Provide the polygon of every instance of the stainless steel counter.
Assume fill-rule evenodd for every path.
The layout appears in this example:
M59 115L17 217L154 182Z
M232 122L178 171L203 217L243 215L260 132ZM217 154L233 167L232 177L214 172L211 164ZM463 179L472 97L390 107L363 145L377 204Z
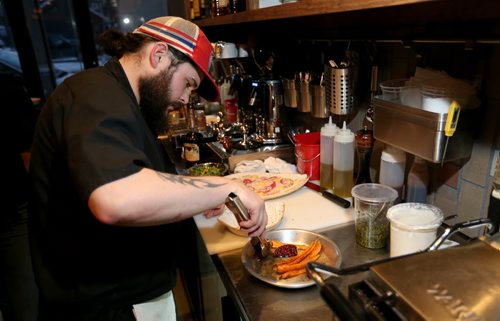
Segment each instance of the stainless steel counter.
M336 320L335 315L320 296L319 290L316 286L300 289L285 289L272 286L255 278L244 269L241 259L241 250L235 250L212 256L220 276L240 315L242 320L262 321L267 320L277 321L284 320L288 321L295 320ZM334 241L340 249L342 257L342 268L379 260L389 256L387 249L372 250L364 248L356 244L355 237L354 224L349 224L320 232L325 236ZM352 283L361 280L366 274L362 273L332 280L347 297L347 286Z

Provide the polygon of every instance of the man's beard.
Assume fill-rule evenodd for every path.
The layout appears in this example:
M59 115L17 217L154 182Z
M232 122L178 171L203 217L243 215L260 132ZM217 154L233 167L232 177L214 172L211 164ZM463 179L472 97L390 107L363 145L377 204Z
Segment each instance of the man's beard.
M171 66L167 69L156 76L145 78L141 78L139 82L140 106L143 117L154 134L158 134L166 132L168 128L166 113L167 107L176 103L172 102L172 94L170 86L176 66Z

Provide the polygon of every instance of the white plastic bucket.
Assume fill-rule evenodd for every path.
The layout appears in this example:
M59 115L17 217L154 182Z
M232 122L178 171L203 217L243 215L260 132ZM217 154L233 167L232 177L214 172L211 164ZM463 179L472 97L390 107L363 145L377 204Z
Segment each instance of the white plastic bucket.
M402 203L397 205L390 207L387 213L387 217L390 222L390 256L393 257L413 253L424 250L436 239L437 230L443 220L443 214L441 210L435 206L429 204L419 203Z

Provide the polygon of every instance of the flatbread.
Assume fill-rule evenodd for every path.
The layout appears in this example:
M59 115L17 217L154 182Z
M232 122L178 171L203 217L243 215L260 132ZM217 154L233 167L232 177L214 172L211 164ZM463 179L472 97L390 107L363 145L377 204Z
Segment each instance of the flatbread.
M299 189L307 182L308 178L306 174L282 174L260 173L240 173L231 175L227 177L238 180L244 184L250 189L257 193L259 196L265 200L276 198L287 195Z

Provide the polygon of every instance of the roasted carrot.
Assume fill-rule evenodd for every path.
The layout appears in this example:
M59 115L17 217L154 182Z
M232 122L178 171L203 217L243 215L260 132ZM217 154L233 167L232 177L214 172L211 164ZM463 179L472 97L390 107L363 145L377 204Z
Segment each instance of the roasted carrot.
M276 267L276 271L281 274L282 273L288 272L294 270L305 268L305 267L308 262L315 261L320 257L319 251L317 252L313 254L313 253L305 258L301 262L294 264L284 265ZM318 249L321 250L321 248Z
M306 273L306 269L304 268L301 269L293 270L282 274L280 275L280 279L286 279L300 275Z

